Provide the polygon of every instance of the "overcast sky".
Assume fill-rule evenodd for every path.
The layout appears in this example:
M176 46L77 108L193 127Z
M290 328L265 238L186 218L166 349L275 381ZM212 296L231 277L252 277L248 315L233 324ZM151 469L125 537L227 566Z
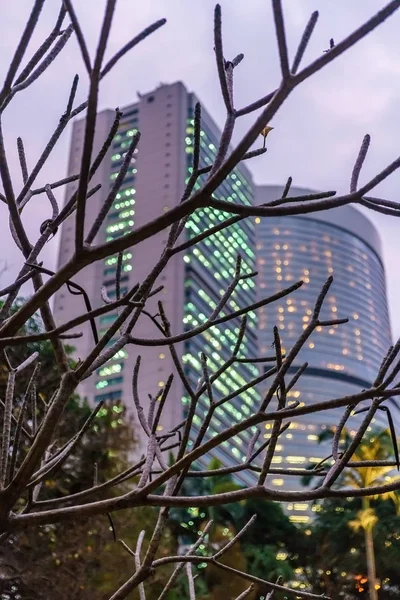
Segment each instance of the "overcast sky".
M372 142L361 180L367 180L400 155L399 103L400 99L400 46L398 40L400 16L399 12L344 56L297 88L271 123L275 128L268 139L268 154L249 163L257 183L284 183L291 174L294 184L317 189L347 191L353 163L364 135L370 133ZM217 82L212 39L214 1L210 0L119 0L107 54L111 56L130 38L153 21L163 17L168 19L167 24L123 59L104 81L101 90L100 108L115 108L135 101L137 92L147 92L159 84L181 80L199 96L204 105L220 125L223 121L224 111ZM17 96L7 110L4 119L5 138L11 166L17 181L16 137L23 135L30 168L34 164L64 110L70 85L76 71L81 77L77 101L85 99L87 80L75 39L71 38L56 62L31 88ZM222 0L225 55L230 58L242 51L246 57L236 72L235 106L240 107L275 89L279 81L279 67L269 0ZM292 54L309 16L314 9L320 9L320 18L305 58L307 62L327 48L331 37L339 41L384 5L381 0L285 0L284 5L290 50ZM383 242L394 336L400 335L400 281L398 273L398 258L400 247L400 221L394 218L368 213L380 231ZM3 3L1 12L0 75L2 80L32 4L32 0ZM75 0L75 7L93 56L104 1L100 0ZM0 219L0 255L8 269L1 277L1 286L7 284L22 264L20 256L10 241L6 216ZM40 185L64 177L67 167L69 129L48 161L38 181ZM27 228L32 237L38 233L40 223L50 215L45 199L34 198L25 216ZM32 46L33 51L51 30L60 4L57 0L47 0ZM400 202L400 170L377 189L375 193ZM54 267L57 248L54 242L47 245L42 256L46 267ZM239 139L254 116L239 122L235 138Z

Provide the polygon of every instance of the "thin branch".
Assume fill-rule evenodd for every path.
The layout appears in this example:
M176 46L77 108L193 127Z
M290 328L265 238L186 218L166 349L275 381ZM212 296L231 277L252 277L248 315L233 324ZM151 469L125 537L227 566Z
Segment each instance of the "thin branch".
M164 18L155 22L151 25L145 29L126 44L111 58L101 71L100 78L101 79L110 71L121 58L135 46L145 39L150 35L161 27L168 21Z
M237 534L221 549L213 555L214 560L216 560L225 554L252 526L258 517L254 514L249 520Z
M304 31L297 50L291 69L291 74L295 75L297 71L305 52L310 40L319 17L318 11L314 11L311 15L309 20Z
M28 176L28 171L25 152L24 147L24 145L21 137L17 137L17 144L18 154L21 170L23 181L25 183L26 183Z
M29 43L34 30L37 24L45 0L36 0L32 8L32 10L12 60L3 85L3 88L0 94L0 105L3 103L4 99L9 92L11 88L14 77L22 60Z
M196 600L195 588L194 584L194 580L192 571L192 567L190 562L186 562L186 571L188 582L189 600Z
M130 336L129 342L136 345L151 346L158 346L174 344L191 338L214 326L231 320L241 316L273 302L288 295L302 286L303 282L301 281L265 299L250 305L246 308L234 311L231 313L207 322L202 325L185 332L169 338L146 339Z
M174 571L166 584L163 589L157 600L164 600L167 594L177 579L185 564L184 562L179 562ZM213 524L212 520L207 523L207 524L201 533L198 539L195 544L191 546L186 554L188 556L195 553L199 547L203 542L205 538L208 534Z
M16 372L13 370L9 372L5 400L5 406L3 418L3 427L1 443L0 466L0 489L4 488L7 482L8 466L8 462L10 449L12 414L14 396L15 378Z
M85 40L78 20L75 13L71 0L63 0L66 9L68 13L72 23L78 42L81 51L82 57L88 73L91 73L92 68L90 59Z
M222 94L226 109L228 114L232 114L233 108L229 94L226 75L225 65L225 61L223 53L222 30L222 16L221 5L217 3L214 13L214 41L218 75Z
M284 22L281 0L272 0L272 4L275 27L278 46L281 69L283 80L285 83L291 78L289 67L287 46Z
M136 547L135 554L135 563L136 571L140 571L139 570L141 566L141 560L140 556L142 544L144 539L145 532L143 529L139 534ZM142 582L138 586L140 600L146 600L146 597L144 587Z
M350 193L356 192L357 189L359 176L364 162L368 151L371 139L370 134L366 134L361 145L359 153L352 172L350 187Z
M52 49L34 71L25 79L18 84L12 87L8 100L8 102L10 101L12 96L26 88L36 81L52 63L63 49L71 35L73 30L72 24L63 32L63 33Z
M101 227L115 198L117 193L121 186L129 168L133 154L136 149L140 139L140 132L136 132L132 139L128 150L124 158L123 163L115 181L100 210L85 240L85 244L91 244Z

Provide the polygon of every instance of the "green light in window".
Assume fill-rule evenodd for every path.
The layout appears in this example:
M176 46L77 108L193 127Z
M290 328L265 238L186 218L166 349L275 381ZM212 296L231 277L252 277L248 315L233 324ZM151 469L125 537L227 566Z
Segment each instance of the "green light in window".
M193 147L189 146L188 145L185 149L186 153L191 154L189 153L193 153Z
M124 211L119 214L119 218L124 219L134 215L135 213L135 211L131 209L131 210Z
M98 370L97 373L100 376L108 376L115 373L120 373L122 370L124 365L121 363L117 363L107 366L105 366Z

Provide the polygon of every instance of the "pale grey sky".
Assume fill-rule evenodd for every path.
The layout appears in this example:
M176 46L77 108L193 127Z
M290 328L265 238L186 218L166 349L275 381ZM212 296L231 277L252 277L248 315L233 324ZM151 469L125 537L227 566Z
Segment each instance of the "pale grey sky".
M371 177L400 155L399 116L400 82L399 12L351 51L296 89L274 119L274 130L268 139L268 154L249 164L258 183L284 183L290 174L295 184L318 189L335 189L342 193L348 189L352 166L365 132L372 136L371 148L362 175L362 181ZM137 91L146 92L163 82L182 81L195 92L219 124L224 120L224 110L217 82L212 33L214 0L146 0L119 0L107 56L111 55L130 38L154 20L166 16L168 23L119 62L115 69L102 83L100 108L122 106L136 100ZM77 100L85 99L87 80L75 39L71 39L51 68L28 90L15 98L4 116L4 131L12 169L18 179L16 137L22 135L26 146L29 166L33 165L58 122L65 105L70 85L76 71L81 77ZM235 104L239 107L274 89L279 79L279 67L269 0L222 0L225 50L227 58L243 52L246 57L236 72ZM290 49L293 53L309 15L318 8L320 18L305 58L309 61L326 49L332 36L337 42L384 5L381 0L285 0L284 5ZM400 247L400 221L394 218L368 213L382 235L394 336L400 335L400 283L397 260ZM32 0L3 3L0 45L0 79L4 78L5 70L32 5ZM103 0L74 1L76 9L93 55L104 4ZM61 140L38 180L41 185L66 175L69 135L69 129ZM23 262L10 241L4 210L0 223L0 256L7 262L8 270L1 278L1 285L6 285ZM34 198L24 220L31 235L36 234L49 209L45 199ZM47 35L54 23L59 1L48 0L43 11L32 49ZM377 189L375 194L399 201L400 170ZM42 257L47 267L54 267L57 248L54 242L47 245ZM239 123L235 139L239 139L251 121L250 116Z

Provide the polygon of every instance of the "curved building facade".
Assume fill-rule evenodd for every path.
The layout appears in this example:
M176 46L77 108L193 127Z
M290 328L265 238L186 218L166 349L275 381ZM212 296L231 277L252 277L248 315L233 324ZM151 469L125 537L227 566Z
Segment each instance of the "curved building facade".
M385 277L379 236L373 225L362 213L350 206L346 206L313 214L256 219L257 245L258 293L263 297L273 294L299 280L304 280L303 286L289 297L259 310L259 346L261 355L270 353L274 325L278 326L284 349L290 349L309 322L316 299L327 278L332 275L334 279L321 312L321 320L349 317L349 323L339 326L317 329L304 346L291 370L293 374L301 364L307 361L309 365L306 371L290 394L292 399L309 404L358 392L371 385L376 376L381 361L391 343L391 335L386 292ZM324 428L337 424L343 409L328 412L308 415L291 424L290 428L280 438L274 462L276 467L289 468L304 468L311 463L317 463L328 454L327 447L318 442L318 436ZM283 189L279 186L260 186L257 191L257 205L280 197ZM293 521L306 523L310 517L309 506L303 502L287 506ZM270 485L282 489L298 489L299 479L291 476L271 476ZM312 190L291 188L291 195L307 194ZM376 417L376 424L386 428L387 424L383 414ZM347 426L355 431L359 417L352 417Z

